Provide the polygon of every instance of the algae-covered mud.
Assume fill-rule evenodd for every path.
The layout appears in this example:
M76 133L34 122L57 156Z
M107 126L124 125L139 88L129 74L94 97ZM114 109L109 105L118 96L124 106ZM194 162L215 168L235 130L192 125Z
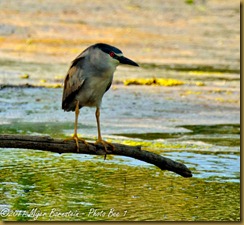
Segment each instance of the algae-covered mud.
M0 148L0 219L6 221L241 221L240 200L240 39L240 1L180 1L176 0L164 1L117 1L107 0L101 5L100 1L48 1L13 1L1 0L0 7L0 134L48 135L58 138L67 138L73 134L74 113L61 111L62 86L69 64L83 49L97 42L105 42L119 47L125 55L139 63L139 68L124 67L120 65L115 73L113 85L104 96L101 111L101 128L103 138L108 141L132 145L141 145L143 149L150 151L183 163L194 173L192 178L183 178L169 171L162 171L152 165L126 157L109 155L106 160L101 156L73 154L58 154L42 151ZM96 141L97 131L94 108L82 108L80 112L78 134L87 140Z

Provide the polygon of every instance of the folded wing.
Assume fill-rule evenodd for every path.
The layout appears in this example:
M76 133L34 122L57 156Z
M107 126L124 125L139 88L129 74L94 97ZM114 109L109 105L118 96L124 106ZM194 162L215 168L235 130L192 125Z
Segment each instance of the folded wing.
M81 55L76 58L72 63L71 67L69 69L64 82L63 96L62 101L62 109L64 109L66 111L74 111L76 102L75 101L75 97L79 91L83 84L85 80L84 71L84 65L85 57Z

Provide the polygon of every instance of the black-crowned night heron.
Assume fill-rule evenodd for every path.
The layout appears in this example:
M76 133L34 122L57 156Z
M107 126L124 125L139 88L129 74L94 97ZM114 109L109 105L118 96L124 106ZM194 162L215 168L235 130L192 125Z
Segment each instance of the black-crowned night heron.
M75 115L74 134L71 139L75 139L78 151L79 149L79 140L87 144L85 140L78 137L77 132L77 126L79 113L79 109L86 106L89 107L96 107L96 117L98 133L98 138L95 144L101 143L107 151L106 145L112 145L101 139L103 138L101 137L100 124L100 107L104 93L109 90L112 83L113 77L114 72L119 64L126 64L134 66L138 66L138 64L127 58L123 56L122 51L115 47L108 45L109 44L98 43L87 48L79 55L73 61L69 69L65 79L64 84L62 104L62 108L66 111L75 111Z

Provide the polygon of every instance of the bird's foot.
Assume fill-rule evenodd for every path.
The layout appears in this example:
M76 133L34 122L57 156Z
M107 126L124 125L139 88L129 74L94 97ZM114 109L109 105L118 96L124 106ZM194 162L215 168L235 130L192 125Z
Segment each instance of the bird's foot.
M106 158L106 153L107 153L108 153L107 145L108 147L109 145L112 149L113 152L115 149L114 145L101 139L102 140L97 140L95 143L95 145L102 144L104 148L105 152L107 152L105 153L104 157L104 161Z
M106 141L102 140L97 140L95 143L95 145L102 144L103 145L106 152L108 152L107 146L110 146L114 152L115 147L114 146L114 145Z
M77 152L79 152L79 141L83 142L88 148L89 144L84 140L85 139L79 138L77 134L74 134L73 136L64 140L65 141L74 140L76 143L77 148Z

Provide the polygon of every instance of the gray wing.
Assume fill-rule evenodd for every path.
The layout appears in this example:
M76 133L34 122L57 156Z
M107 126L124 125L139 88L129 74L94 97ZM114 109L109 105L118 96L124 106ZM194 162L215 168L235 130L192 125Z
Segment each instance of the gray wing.
M71 67L69 69L67 74L65 78L64 85L62 103L62 109L64 109L66 111L74 111L75 109L75 97L79 91L83 84L85 80L84 71L84 66L85 56L82 54L80 54L72 63Z

